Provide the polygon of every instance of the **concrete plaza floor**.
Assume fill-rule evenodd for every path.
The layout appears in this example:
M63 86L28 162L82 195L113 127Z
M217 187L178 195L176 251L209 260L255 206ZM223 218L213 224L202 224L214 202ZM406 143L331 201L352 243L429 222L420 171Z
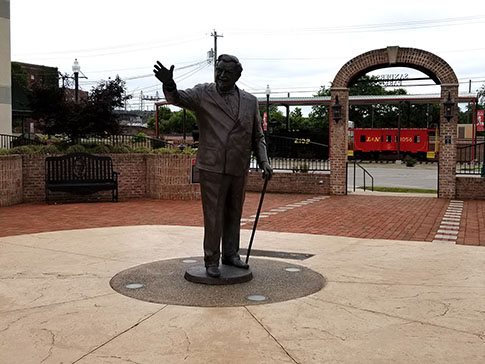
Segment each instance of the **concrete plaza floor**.
M157 224L93 227L87 217L81 222L87 226L76 225L80 210L97 211L103 216L104 209L112 208L123 211L124 204L78 204L46 207L57 212L58 220L52 222L51 231L34 233L26 228L0 237L0 363L144 363L441 363L482 363L485 356L485 250L481 247L411 240L412 235L401 233L407 240L337 236L314 231L310 234L284 231L290 220L299 219L304 225L307 211L334 204L335 199L316 196L286 204L293 209L260 219L263 229L256 233L254 248L264 253L250 258L255 261L265 259L304 267L322 275L326 282L322 289L307 296L271 303L271 297L259 302L250 301L231 307L209 307L146 302L120 294L111 288L109 280L124 270L157 261L201 257L203 228L199 226ZM273 251L313 255L303 260L269 257ZM0 212L25 210L24 219L29 220L28 206L44 211L42 205L18 205ZM277 210L279 196L273 196L264 210ZM245 224L242 231L242 247L246 246L251 232ZM375 215L379 209L369 210L370 202L359 214ZM433 204L440 200L423 199L419 205ZM437 214L437 221L449 201L445 201ZM353 204L365 197L349 196ZM269 293L255 289L254 295L264 295ZM277 282L280 278L276 275L268 278ZM199 224L197 215L190 221ZM65 221L63 230L58 221ZM346 205L345 198L337 200ZM252 210L252 196L248 201ZM227 287L230 295L234 287ZM252 274L259 275L255 267Z

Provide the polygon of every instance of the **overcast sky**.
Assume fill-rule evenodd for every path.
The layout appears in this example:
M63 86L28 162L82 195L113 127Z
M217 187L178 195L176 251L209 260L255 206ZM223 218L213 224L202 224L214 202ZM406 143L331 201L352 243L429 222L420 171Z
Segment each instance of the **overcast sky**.
M213 67L205 62L207 53L214 45L213 30L224 37L218 38L218 54L225 53L236 55L242 63L244 70L238 86L256 94L263 93L268 83L274 96L289 92L294 96L311 96L323 85L328 87L338 71L348 60L370 50L391 46L412 47L427 50L439 56L449 63L462 83L459 91L468 92L468 80L472 80L472 93L485 83L485 44L483 40L485 20L485 0L463 0L458 2L430 0L382 1L327 1L319 0L279 1L247 0L238 2L189 0L175 1L145 0L130 1L110 0L11 0L11 42L12 60L57 67L60 72L72 73L72 63L77 57L82 73L89 78L81 81L81 87L87 91L99 80L118 75L127 81L128 92L134 95L133 107L139 99L140 91L152 96L161 89L154 76L142 77L152 73L154 61L159 60L167 66L176 65L175 76L179 88L190 87L198 83L213 81ZM388 69L372 72L376 74L406 73L411 77L423 76L419 72L408 69ZM409 87L408 93L439 92L436 87Z

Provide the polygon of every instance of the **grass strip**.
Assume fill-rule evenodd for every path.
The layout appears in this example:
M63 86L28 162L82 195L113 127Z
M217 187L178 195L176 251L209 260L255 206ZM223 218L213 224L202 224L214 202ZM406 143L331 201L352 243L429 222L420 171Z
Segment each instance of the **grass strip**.
M374 186L374 191L381 192L386 192L407 193L423 193L436 194L438 190L430 189L409 188L397 187L378 187ZM364 189L364 187L360 185L359 189ZM366 190L370 190L372 188L366 187Z

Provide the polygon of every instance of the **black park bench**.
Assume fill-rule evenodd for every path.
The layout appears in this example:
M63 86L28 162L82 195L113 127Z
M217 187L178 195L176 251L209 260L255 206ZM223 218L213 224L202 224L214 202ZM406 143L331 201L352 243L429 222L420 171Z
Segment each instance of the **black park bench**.
M103 190L112 190L112 201L118 201L118 178L119 172L113 171L112 159L107 156L97 156L86 153L73 153L62 156L45 157L45 184L46 202L49 203L49 192L66 192L81 195L91 194Z

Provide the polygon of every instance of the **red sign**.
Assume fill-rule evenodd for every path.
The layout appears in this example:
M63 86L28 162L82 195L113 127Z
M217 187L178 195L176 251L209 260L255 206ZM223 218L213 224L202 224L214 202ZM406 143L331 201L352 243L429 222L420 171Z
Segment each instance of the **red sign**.
M477 113L477 131L484 131L484 116L485 110L478 110Z
M265 112L263 116L263 130L266 131L267 131L268 122L267 121L267 113Z

